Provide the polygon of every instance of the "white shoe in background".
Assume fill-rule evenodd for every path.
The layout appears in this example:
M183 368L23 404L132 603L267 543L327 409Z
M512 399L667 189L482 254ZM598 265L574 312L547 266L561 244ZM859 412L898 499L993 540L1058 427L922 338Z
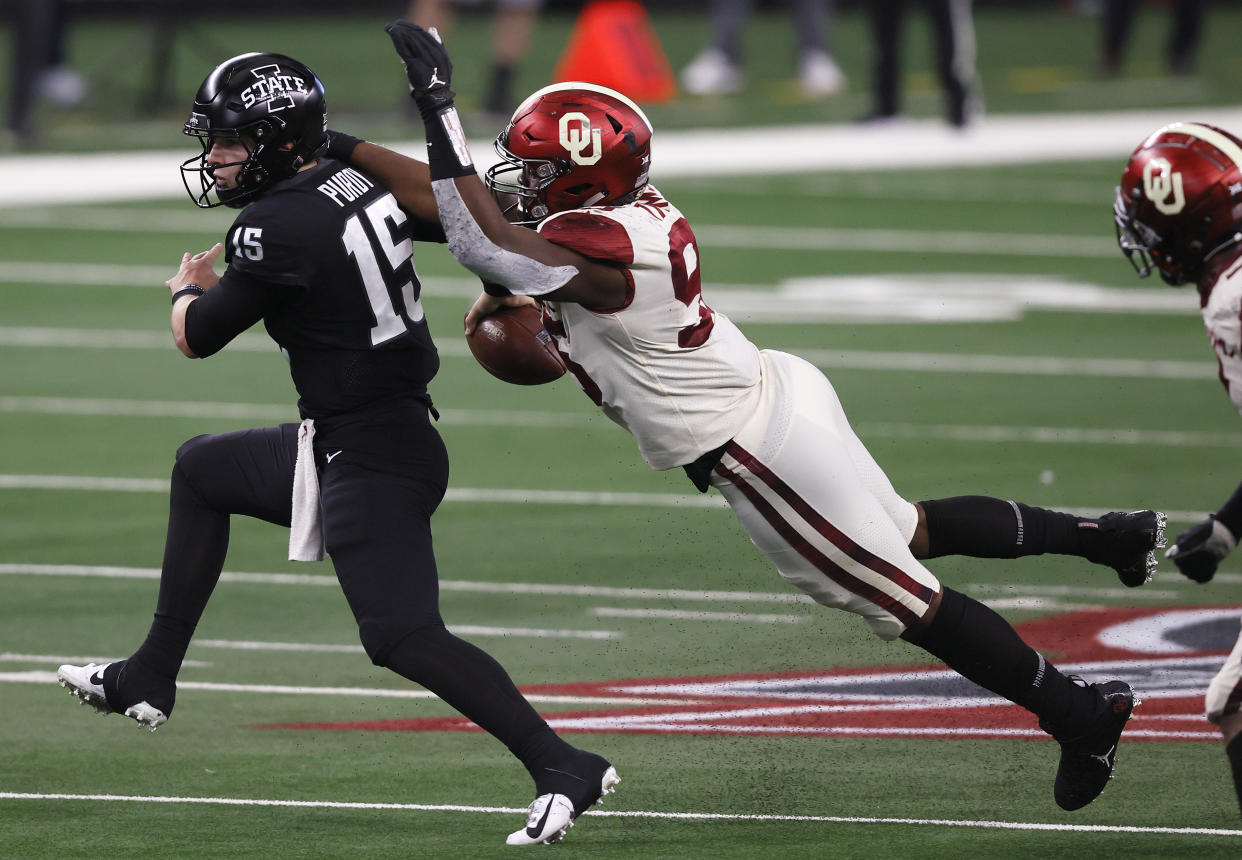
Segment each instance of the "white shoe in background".
M800 82L803 93L810 98L822 98L835 95L845 90L847 81L845 76L835 61L826 51L809 51L802 55L799 65Z
M733 93L744 87L745 79L741 71L718 49L706 49L681 71L681 82L684 90L693 95L708 95Z

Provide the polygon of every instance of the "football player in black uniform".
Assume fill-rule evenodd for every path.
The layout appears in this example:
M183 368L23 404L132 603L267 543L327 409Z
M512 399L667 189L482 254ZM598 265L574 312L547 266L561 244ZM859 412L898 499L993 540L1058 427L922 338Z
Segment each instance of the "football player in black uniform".
M427 688L505 744L532 774L540 809L585 809L619 780L608 761L562 741L523 697L500 665L483 651L449 633L441 618L429 519L446 492L448 461L427 389L439 362L425 319L411 253L413 239L445 241L431 191L400 206L391 193L365 173L329 157L323 86L308 67L284 55L252 52L222 62L203 82L183 131L202 142L202 153L181 165L188 192L199 207L223 205L241 209L223 247L228 268L218 278L211 267L223 246L184 257L170 287L174 341L188 357L208 357L260 320L288 358L303 422L193 438L178 450L171 480L170 517L155 617L145 641L131 657L105 665L61 666L58 680L98 710L126 715L154 730L173 712L177 675L197 623L221 573L228 545L230 514L242 514L291 527L290 558L307 561L330 555L370 659ZM572 816L543 816L509 837L512 844L556 841L572 822Z

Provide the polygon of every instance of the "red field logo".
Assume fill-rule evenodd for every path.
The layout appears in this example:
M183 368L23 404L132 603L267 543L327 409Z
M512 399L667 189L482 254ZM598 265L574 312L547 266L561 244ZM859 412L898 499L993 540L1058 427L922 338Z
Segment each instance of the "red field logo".
M525 694L576 698L608 705L602 709L544 714L557 732L667 733L935 738L1045 738L1028 712L995 696L941 666L831 669L779 674L643 679L524 687ZM1237 637L1242 608L1110 609L1079 612L1021 625L1023 638L1055 661L1060 670L1094 680L1119 677L1131 684L1143 701L1126 732L1127 740L1219 740L1218 732L1203 716L1203 694ZM265 728L407 731L478 731L477 726L462 717L425 719L272 725Z

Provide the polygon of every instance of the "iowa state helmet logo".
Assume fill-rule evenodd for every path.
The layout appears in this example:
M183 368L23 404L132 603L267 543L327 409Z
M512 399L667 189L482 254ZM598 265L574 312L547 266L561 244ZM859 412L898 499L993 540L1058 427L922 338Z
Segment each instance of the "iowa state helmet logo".
M239 94L246 109L261 103L266 103L270 114L294 107L293 93L303 93L308 91L305 81L300 76L283 73L277 63L249 70L257 80Z

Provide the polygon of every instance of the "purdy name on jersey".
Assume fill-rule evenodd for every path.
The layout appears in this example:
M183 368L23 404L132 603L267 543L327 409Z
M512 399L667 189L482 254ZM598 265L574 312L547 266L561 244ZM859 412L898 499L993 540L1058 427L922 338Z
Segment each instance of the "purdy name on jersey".
M646 462L656 470L682 466L733 438L752 411L759 398L760 366L758 351L725 315L713 311L702 299L698 247L686 218L651 186L634 202L623 206L577 209L555 214L539 224L541 236L593 259L624 266L630 287L626 302L618 308L590 310L573 303L543 302L545 324L582 388L608 416L632 433Z

